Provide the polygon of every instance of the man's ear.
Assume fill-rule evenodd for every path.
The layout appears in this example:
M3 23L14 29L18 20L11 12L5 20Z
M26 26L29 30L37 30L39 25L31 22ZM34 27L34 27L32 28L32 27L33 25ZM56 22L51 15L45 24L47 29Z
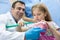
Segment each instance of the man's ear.
M15 10L13 9L15 8L11 8L11 11Z
M13 10L15 9L11 8L11 12L13 12Z
M13 10L13 8L10 9Z

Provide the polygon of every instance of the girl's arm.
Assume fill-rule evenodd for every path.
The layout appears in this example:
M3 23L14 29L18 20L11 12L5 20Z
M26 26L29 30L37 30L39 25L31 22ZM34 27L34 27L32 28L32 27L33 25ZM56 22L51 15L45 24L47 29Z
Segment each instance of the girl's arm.
M50 29L53 33L56 38L56 40L60 40L60 32L54 28L50 26L49 29L50 27Z
M56 26L54 23L52 26L52 23L48 22L49 28L52 32L54 35L56 39L56 40L60 40L60 32L53 26L55 25Z

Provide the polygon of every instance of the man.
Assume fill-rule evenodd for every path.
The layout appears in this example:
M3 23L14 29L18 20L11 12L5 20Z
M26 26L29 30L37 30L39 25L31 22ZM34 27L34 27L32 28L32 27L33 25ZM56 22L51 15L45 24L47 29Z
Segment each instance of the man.
M0 40L25 40L23 39L28 37L28 35L34 35L33 37L35 37L34 33L35 34L36 33L32 30L37 30L36 28L34 29L34 27L31 31L31 29L26 32L27 33L23 32L16 32L16 26L20 26L17 24L16 24L23 16L23 19L26 18L24 19L30 19L25 17L23 15L25 12L25 3L21 1L17 1L13 3L12 6L11 11L5 14L0 15ZM39 31L40 31L40 29L38 30ZM35 32L38 33L39 33L39 32ZM29 21L31 20L27 20ZM32 31L33 31L33 32L32 33ZM30 31L30 34L29 33ZM30 36L30 37L31 37L32 36Z
M29 21L30 21L30 19L24 16L23 16L25 12L25 3L21 1L17 1L13 3L12 6L11 11L6 13L6 14L1 15L1 19L0 17L1 20L0 21L4 21L2 22L7 25L4 26L7 26L7 30L14 31L16 31L16 27L8 28L12 26L17 26L16 22L17 24L19 20L23 17L24 20ZM5 21L4 19L5 17ZM19 29L20 29L20 28L19 27Z
M16 32L15 28L16 29L17 28L13 26L15 25L16 27L16 23L17 23L20 18L21 20L21 18L23 15L25 11L25 3L21 1L17 1L12 4L12 8L11 11L5 14L0 15L0 40L24 40L25 34L25 32ZM9 32L12 31L14 32Z

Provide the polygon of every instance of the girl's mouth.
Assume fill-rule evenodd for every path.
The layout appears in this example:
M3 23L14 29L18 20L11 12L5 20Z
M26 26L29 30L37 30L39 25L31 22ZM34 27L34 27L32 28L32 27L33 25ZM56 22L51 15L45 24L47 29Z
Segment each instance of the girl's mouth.
M37 23L38 22L42 20L37 19Z

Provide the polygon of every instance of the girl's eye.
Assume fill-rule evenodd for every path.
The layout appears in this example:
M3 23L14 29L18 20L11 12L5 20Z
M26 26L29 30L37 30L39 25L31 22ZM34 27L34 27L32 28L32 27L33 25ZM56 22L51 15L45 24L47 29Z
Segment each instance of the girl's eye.
M34 14L33 16L35 16Z

